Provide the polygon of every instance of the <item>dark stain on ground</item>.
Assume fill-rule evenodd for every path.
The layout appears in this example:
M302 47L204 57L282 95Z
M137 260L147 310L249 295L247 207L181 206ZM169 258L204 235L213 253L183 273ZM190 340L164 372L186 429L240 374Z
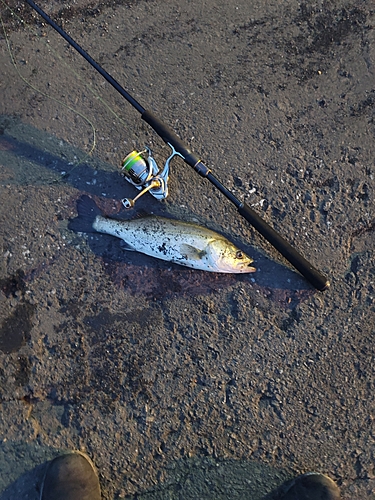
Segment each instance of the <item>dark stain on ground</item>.
M287 41L285 45L286 52L291 56L284 64L286 70L294 75L302 81L304 81L316 76L318 68L321 72L327 70L329 58L325 57L332 49L332 47L343 45L350 35L364 36L365 30L371 27L366 26L367 18L366 12L356 7L349 7L338 9L316 9L308 3L302 3L300 9L300 14L295 18L294 22L300 29L300 34ZM319 61L319 67L317 67L317 57ZM321 55L325 56L323 59Z
M87 326L101 338L103 337L103 334L117 324L122 328L127 328L132 323L136 323L142 330L147 328L151 324L160 323L162 320L161 312L148 307L147 309L139 309L133 310L127 313L119 314L113 314L107 309L101 311L98 315L90 317L86 317L84 321Z
M307 38L301 39L296 47L299 47L299 52L303 52L307 53L316 52L326 53L333 44L341 44L346 37L350 34L359 32L363 33L363 29L367 18L365 12L357 8L344 8L331 10L325 9L317 14L311 6L306 2L301 5L301 13L299 21L306 24L308 30L311 38L311 42L307 42Z
M109 411L113 404L117 399L126 397L125 393L129 391L129 400L139 395L147 400L150 396L149 384L143 376L144 367L154 358L157 348L152 340L152 330L163 322L163 317L161 309L152 308L136 309L123 314L113 314L108 310L101 311L98 315L86 318L85 323L91 330L89 337L91 348L90 354L91 378L90 385L98 393L102 393L101 399L104 403L102 411ZM143 346L141 355L133 346ZM125 375L125 379L121 379L121 373Z
M66 314L73 312L74 316L70 317L55 330L60 333L74 329L84 332L85 341L82 343L78 334L75 338L66 338L60 342L50 342L46 338L46 347L50 353L60 359L69 358L73 366L71 374L62 381L51 387L48 398L56 404L74 404L80 401L89 400L104 414L111 413L117 400L130 400L135 397L140 397L146 400L150 397L150 383L143 375L144 368L157 354L158 347L153 339L153 330L163 325L163 315L161 309L156 307L141 308L122 313L113 313L107 308L93 307L92 314L80 317L80 303L76 309L72 301L65 304L60 310ZM138 353L139 348L143 354Z
M32 328L32 319L34 314L35 308L34 306L28 303L24 303L16 306L13 313L3 321L0 327L0 349L3 353L8 354L19 351L19 350L30 338L30 332Z
M18 364L17 371L15 375L15 381L18 386L23 386L28 384L29 380L31 365L30 360L28 357L24 356L19 356L18 359Z
M81 312L84 307L84 305L82 301L78 300L71 300L67 301L61 300L61 307L59 311L61 313L72 318L77 319L81 313ZM63 331L59 328L55 327L56 331Z
M8 298L17 296L17 292L21 292L23 294L25 291L25 275L24 270L18 269L15 274L8 277L0 280L0 291L1 289L7 298Z
M234 285L238 281L246 281L246 278L240 275L213 273L188 269L175 269L179 266L170 263L166 263L174 270L167 269L165 263L159 264L159 268L143 267L116 262L108 259L104 259L104 269L110 275L112 280L118 285L130 290L134 293L139 293L151 298L163 298L175 295L192 295L209 294L219 290L227 288Z
M78 324L84 324L85 330L89 330L89 342L92 347L97 343L115 336L121 336L121 332L125 329L128 331L143 331L148 329L151 325L160 324L162 321L162 315L161 310L156 308L136 309L123 313L111 313L109 309L94 305L92 307L92 314L80 318L82 311L86 311L85 305L79 301L70 300L62 305L59 312L65 315L68 319L58 326L53 327L57 333L64 332L68 328Z

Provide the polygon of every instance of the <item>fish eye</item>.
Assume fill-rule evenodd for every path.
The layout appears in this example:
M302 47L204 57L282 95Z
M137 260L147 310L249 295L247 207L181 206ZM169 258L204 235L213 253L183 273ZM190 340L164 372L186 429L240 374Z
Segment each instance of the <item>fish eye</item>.
M238 259L242 259L243 257L243 252L239 250L236 252L236 258Z

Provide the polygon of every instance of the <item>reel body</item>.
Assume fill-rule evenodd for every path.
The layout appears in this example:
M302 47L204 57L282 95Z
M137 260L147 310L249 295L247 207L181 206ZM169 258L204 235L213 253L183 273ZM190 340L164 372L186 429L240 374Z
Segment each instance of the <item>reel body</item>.
M121 199L122 203L126 209L132 208L137 200L147 192L148 192L157 199L165 199L168 195L168 183L170 164L171 159L176 155L183 157L169 144L172 150L171 154L168 158L161 172L159 174L159 168L154 158L150 149L146 146L142 152L133 151L126 156L122 163L122 167L121 172L127 181L141 191L134 199L127 198ZM147 158L142 157L143 153L147 153Z

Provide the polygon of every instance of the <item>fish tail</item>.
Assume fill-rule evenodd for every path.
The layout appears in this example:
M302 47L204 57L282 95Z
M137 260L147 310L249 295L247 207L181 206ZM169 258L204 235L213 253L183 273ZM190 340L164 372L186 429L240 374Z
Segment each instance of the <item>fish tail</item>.
M77 201L77 208L78 216L74 219L69 220L68 228L76 232L83 232L87 233L96 232L93 226L97 216L102 214L101 211L93 199L86 195L82 195Z

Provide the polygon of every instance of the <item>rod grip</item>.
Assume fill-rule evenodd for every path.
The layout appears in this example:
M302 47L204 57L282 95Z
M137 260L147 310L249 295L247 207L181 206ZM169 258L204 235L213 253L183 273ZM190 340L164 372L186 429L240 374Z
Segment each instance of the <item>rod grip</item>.
M141 118L152 127L155 131L165 142L170 144L176 151L182 155L186 163L193 167L199 162L199 159L190 149L176 134L172 129L150 111L146 110L142 113Z
M294 248L266 222L250 207L247 204L243 203L238 207L238 211L261 235L268 241L296 268L318 291L323 291L329 288L330 284L327 278L315 268Z

